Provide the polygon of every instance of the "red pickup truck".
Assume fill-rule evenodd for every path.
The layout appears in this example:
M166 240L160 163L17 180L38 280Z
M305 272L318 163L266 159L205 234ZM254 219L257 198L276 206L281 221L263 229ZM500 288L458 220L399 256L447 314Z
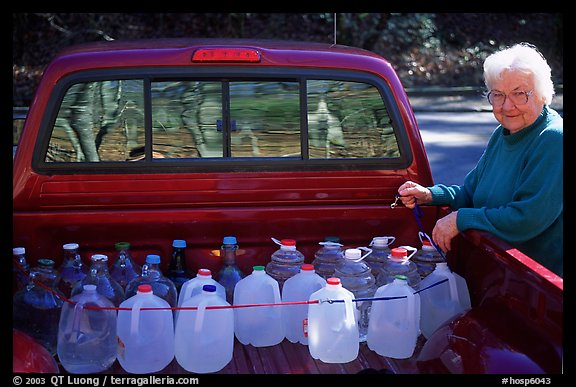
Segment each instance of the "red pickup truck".
M27 116L13 161L13 246L24 246L32 266L40 257L60 261L63 243L79 242L85 263L93 253L113 255L116 241L130 241L135 260L142 265L147 254L159 254L167 270L173 238L188 240L187 265L193 273L200 267L218 271L223 261L211 252L219 249L224 235L235 235L243 252L238 258L239 266L248 273L254 265L265 265L277 247L270 238L294 238L309 264L324 237L337 235L346 247L367 246L374 236L395 235L395 245L419 246L419 226L411 209L391 206L398 188L406 179L432 186L433 181L425 149L410 102L392 65L379 55L354 47L289 41L173 39L164 40L104 42L72 47L59 54L46 69ZM311 357L306 346L285 341L273 347L257 348L236 342L233 360L219 373L294 374L380 372L396 373L555 374L563 373L563 279L494 236L473 230L458 235L447 258L450 268L467 280L473 308L446 324L427 340L420 336L413 358L400 360L380 356L361 343L358 359L346 364L326 364ZM447 208L423 206L420 223L427 234ZM164 373L184 373L175 360ZM123 373L117 364L111 371Z

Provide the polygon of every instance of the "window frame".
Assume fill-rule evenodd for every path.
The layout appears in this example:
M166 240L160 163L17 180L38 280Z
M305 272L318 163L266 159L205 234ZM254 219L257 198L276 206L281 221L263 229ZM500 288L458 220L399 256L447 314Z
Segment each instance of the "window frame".
M40 126L39 135L35 144L32 167L38 174L75 174L80 173L91 174L170 173L181 172L196 173L217 172L310 171L388 170L407 168L412 162L413 158L406 129L392 91L384 79L374 74L358 70L290 67L201 66L203 67L155 67L89 70L71 74L63 78L55 85ZM279 81L297 81L300 86L299 98L300 102L301 158L264 157L234 158L173 158L161 159L152 157L152 114L151 85L153 81L177 81L195 80L225 82L262 80ZM111 80L142 80L144 88L145 157L135 162L119 161L84 162L46 162L45 159L53 127L65 94L74 83L108 81ZM371 85L377 89L390 117L400 154L399 158L350 158L324 159L308 158L308 95L306 87L307 80L318 80L359 82ZM223 106L223 130L229 130L230 121L229 101L224 101Z

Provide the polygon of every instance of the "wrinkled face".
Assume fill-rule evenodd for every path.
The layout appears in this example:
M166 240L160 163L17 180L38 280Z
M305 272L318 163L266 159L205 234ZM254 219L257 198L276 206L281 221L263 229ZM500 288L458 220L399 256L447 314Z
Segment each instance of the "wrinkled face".
M544 105L543 99L535 93L532 75L520 71L510 70L512 71L505 70L502 74L501 79L496 80L492 85L490 92L506 96L503 104L493 103L493 113L498 122L512 133L515 133L525 128L535 122L542 110ZM514 103L513 98L509 98L514 93L521 95L523 91L529 94L526 103L523 101Z

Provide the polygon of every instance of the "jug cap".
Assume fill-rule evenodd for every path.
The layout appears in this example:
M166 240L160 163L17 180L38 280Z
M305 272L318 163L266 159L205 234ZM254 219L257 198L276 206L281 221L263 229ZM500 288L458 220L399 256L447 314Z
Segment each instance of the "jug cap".
M202 276L211 276L211 270L202 268L200 268L197 273L197 275Z
M315 270L315 268L313 264L306 263L301 265L301 271L311 271Z
M72 250L80 248L78 243L66 243L68 244L64 244L63 247L64 250Z
M398 247L396 248L391 249L391 254L390 254L393 259L401 259L403 260L407 258L408 254L408 250L402 247Z
M234 236L225 236L223 239L223 244L237 244L237 238Z
M149 284L140 284L137 289L137 293L151 293L152 291L152 286Z
M394 276L394 278L402 281L408 281L408 277L404 275L398 274Z
M103 254L95 254L91 256L91 260L94 262L101 261L105 262L108 261L108 256Z
M13 255L20 255L25 254L25 248L23 247L16 247L14 248L13 249Z
M174 239L176 240L173 240L172 246L176 248L186 248L186 241L184 240L178 239Z
M296 246L296 241L293 239L283 239L280 241L283 246Z
M265 267L260 265L256 265L258 266L253 266L253 270L256 271L264 271L265 269Z
M153 264L159 264L160 262L160 256L158 255L152 254L148 254L146 258L146 263Z
M203 291L212 293L215 292L216 292L216 286L211 284L207 284L202 287Z
M326 280L326 281L328 285L340 285L341 283L341 282L340 278L336 277L331 277Z
M118 242L115 244L115 248L116 250L129 249L130 247L131 246L129 242Z

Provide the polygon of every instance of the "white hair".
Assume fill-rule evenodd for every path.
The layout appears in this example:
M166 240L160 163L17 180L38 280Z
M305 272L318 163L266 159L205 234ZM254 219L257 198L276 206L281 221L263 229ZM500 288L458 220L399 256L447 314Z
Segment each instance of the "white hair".
M551 78L551 69L546 60L538 50L533 45L526 43L520 43L513 46L494 53L488 56L485 61L483 66L484 70L484 79L487 89L491 91L491 86L497 79L501 79L502 73L506 70L518 70L532 75L534 83L534 93L544 99L545 105L550 105L555 92L553 82Z

